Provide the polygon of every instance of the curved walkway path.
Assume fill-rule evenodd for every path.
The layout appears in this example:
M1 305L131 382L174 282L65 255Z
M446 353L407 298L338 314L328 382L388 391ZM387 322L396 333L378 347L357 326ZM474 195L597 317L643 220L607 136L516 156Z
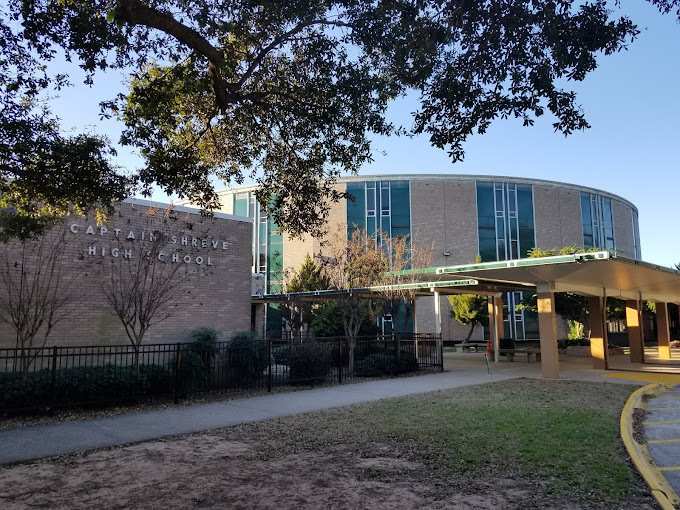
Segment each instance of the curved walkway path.
M79 451L120 445L171 436L196 432L301 413L321 410L384 399L509 379L520 376L517 370L496 371L492 374L476 369L383 380L282 393L270 394L254 397L136 412L108 417L43 425L0 431L0 464L7 464L72 453Z
M445 354L447 372L394 379L388 379L285 393L270 394L254 397L136 412L107 417L19 428L0 432L0 465L33 460L40 458L63 455L91 449L109 447L177 435L197 432L245 423L396 397L511 379L518 377L540 377L540 363L525 364L520 362L492 364L489 373L481 356L467 355L451 357ZM574 363L563 363L562 379L605 381L605 372L592 370L588 358Z

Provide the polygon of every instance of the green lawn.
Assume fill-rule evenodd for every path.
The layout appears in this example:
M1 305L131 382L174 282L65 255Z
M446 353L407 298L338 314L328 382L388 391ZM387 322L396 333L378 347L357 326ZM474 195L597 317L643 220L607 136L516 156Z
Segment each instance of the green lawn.
M335 445L351 445L357 452L378 443L396 445L406 456L422 461L441 477L471 480L510 479L534 484L542 493L535 496L559 500L565 498L587 504L593 499L600 506L625 506L632 500L649 502L646 489L629 464L619 436L619 415L626 398L634 388L626 385L576 382L549 382L529 380L515 380L411 397L387 400L328 412L292 417L265 423L243 426L242 431L251 437L255 434L268 456L276 457L278 452L312 450L321 452Z

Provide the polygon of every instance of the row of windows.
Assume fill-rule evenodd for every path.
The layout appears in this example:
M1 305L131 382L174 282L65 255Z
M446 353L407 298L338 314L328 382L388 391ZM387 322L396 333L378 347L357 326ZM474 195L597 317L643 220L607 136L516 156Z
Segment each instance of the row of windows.
M404 237L409 239L411 234L410 209L410 190L409 181L403 180L353 182L347 183L347 192L349 196L347 204L347 218L348 240L356 229L363 229L371 236L375 238L378 246L383 246L388 238Z
M532 186L501 182L481 182L477 182L477 202L479 249L479 255L482 261L510 260L527 256L528 252L535 247L535 240L533 206L533 193Z
M535 246L535 237L533 195L532 186L505 182L492 182L478 181L476 186L478 223L479 255L482 261L510 260L525 257ZM536 314L525 312L517 308L525 297L522 292L510 292L503 295L504 311L504 337L515 339L537 338L538 326Z

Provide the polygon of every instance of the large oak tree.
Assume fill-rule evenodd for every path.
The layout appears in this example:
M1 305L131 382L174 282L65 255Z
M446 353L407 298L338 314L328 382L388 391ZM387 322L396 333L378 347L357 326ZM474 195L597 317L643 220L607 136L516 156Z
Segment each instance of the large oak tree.
M5 29L12 21L20 27L18 44L45 62L61 48L88 73L88 80L101 77L96 72L116 67L130 72L130 89L102 105L104 114L118 116L125 124L121 143L138 149L145 162L138 175L141 186L148 191L153 184L210 209L217 207L216 178L231 185L253 176L261 186L258 199L273 206L274 219L287 232L320 231L330 200L340 198L332 183L343 172L354 172L371 159L371 135L425 134L434 146L447 150L454 162L464 157L463 144L470 135L484 132L496 118L516 117L527 126L546 112L553 114L555 131L566 134L589 126L569 84L583 79L596 68L599 56L621 51L639 32L630 18L614 14L616 0L306 0L15 0L4 17ZM420 97L411 125L392 125L385 113L390 102L410 91ZM118 174L103 163L87 169L95 184L113 178L111 189L122 189ZM677 0L648 0L664 12L677 12ZM23 167L1 171L2 186L21 174ZM32 198L33 182L21 192ZM45 191L37 196L49 202L53 197ZM2 83L4 96L12 93L7 83ZM106 155L106 145L101 145L98 153Z

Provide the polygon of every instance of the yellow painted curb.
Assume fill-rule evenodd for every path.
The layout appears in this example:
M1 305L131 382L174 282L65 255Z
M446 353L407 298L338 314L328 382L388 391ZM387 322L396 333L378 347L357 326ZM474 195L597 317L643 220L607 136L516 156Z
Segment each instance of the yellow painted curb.
M634 465L650 488L652 493L663 510L672 510L680 508L680 498L675 492L659 469L653 462L646 445L638 443L633 437L633 413L636 408L646 409L642 397L656 395L664 391L665 387L658 384L651 384L635 390L627 400L621 413L620 426L621 437Z
M638 371L627 370L623 371L615 371L609 370L605 372L605 377L641 382L664 384L680 384L680 374L675 374L660 372Z

